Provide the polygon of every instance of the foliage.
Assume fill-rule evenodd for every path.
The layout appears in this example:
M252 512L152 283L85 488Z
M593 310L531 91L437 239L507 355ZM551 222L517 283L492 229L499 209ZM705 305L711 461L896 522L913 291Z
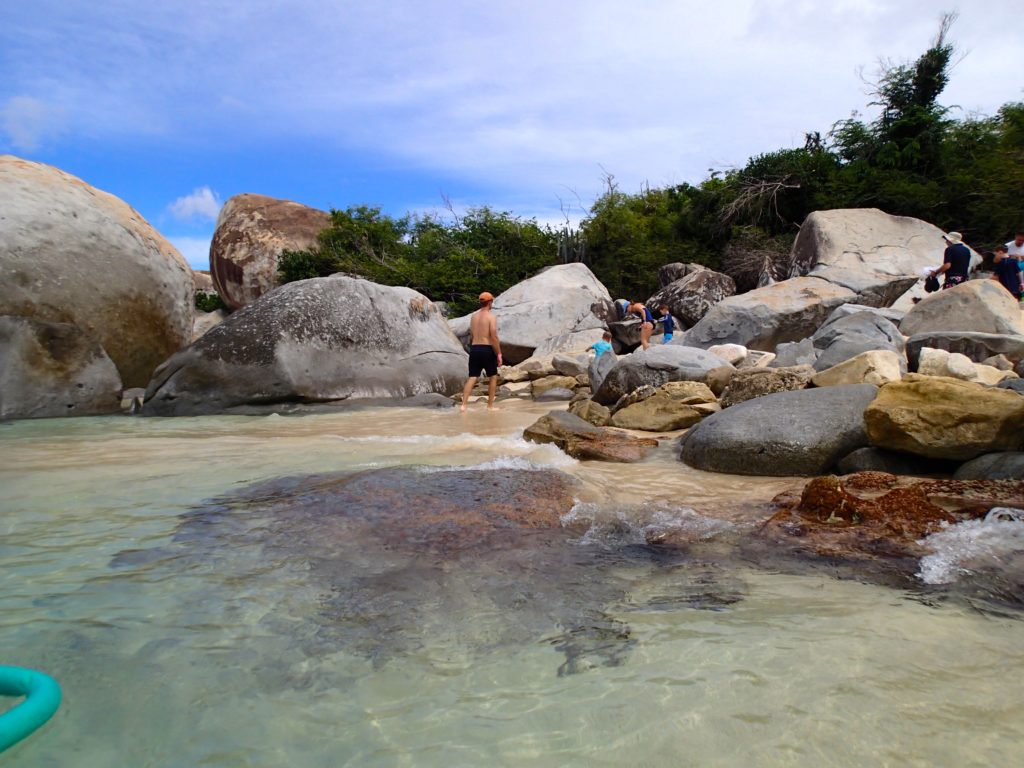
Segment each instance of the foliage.
M215 293L210 293L203 291L197 291L194 296L195 307L199 310L205 312L211 312L219 310L228 310L226 306L219 295Z

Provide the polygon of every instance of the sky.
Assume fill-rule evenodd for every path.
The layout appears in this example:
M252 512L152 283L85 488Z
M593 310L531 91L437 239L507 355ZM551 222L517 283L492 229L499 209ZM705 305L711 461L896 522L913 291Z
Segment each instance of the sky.
M197 268L208 268L208 245L223 201L245 191L288 199L326 210L367 203L396 216L486 205L546 224L578 223L611 178L624 192L706 179L710 171L741 166L754 154L803 145L806 131L824 132L855 110L870 120L870 82L881 61L911 61L926 50L936 33L941 12L959 10L927 0L718 0L558 0L409 0L190 0L3 0L0 9L0 152L54 165L130 203ZM993 114L1004 102L1024 100L1024 69L1019 60L1020 0L973 0L964 4L950 34L959 57L942 100L956 115Z

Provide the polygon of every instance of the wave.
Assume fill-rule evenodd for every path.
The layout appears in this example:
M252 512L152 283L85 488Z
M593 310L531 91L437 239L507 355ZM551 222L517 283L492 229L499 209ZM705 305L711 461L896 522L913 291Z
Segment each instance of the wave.
M967 521L948 526L918 542L934 551L922 558L917 576L926 584L935 585L950 584L974 573L980 568L999 568L1000 564L1010 556L1024 551L1024 510L1002 507L991 509L984 519Z
M566 527L581 527L585 524L588 528L578 542L582 545L634 544L645 545L661 541L668 537L679 540L704 541L737 527L732 523L704 516L690 508L669 506L663 503L649 503L628 507L610 507L606 504L587 502L577 502L569 512L562 516L562 524Z

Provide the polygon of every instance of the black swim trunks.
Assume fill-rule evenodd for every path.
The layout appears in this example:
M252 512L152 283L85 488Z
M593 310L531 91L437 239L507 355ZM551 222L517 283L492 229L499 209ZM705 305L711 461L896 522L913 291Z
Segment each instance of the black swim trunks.
M469 356L469 377L475 378L479 377L482 370L485 370L489 377L497 375L497 357L493 349L490 345L471 345Z

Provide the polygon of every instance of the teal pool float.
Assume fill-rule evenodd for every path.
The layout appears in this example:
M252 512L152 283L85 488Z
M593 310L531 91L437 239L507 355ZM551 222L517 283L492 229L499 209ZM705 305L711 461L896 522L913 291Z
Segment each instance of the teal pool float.
M59 707L61 699L61 690L57 682L50 677L38 671L12 666L0 666L0 696L25 697L25 701L0 715L0 752L4 751L35 731L49 720Z

